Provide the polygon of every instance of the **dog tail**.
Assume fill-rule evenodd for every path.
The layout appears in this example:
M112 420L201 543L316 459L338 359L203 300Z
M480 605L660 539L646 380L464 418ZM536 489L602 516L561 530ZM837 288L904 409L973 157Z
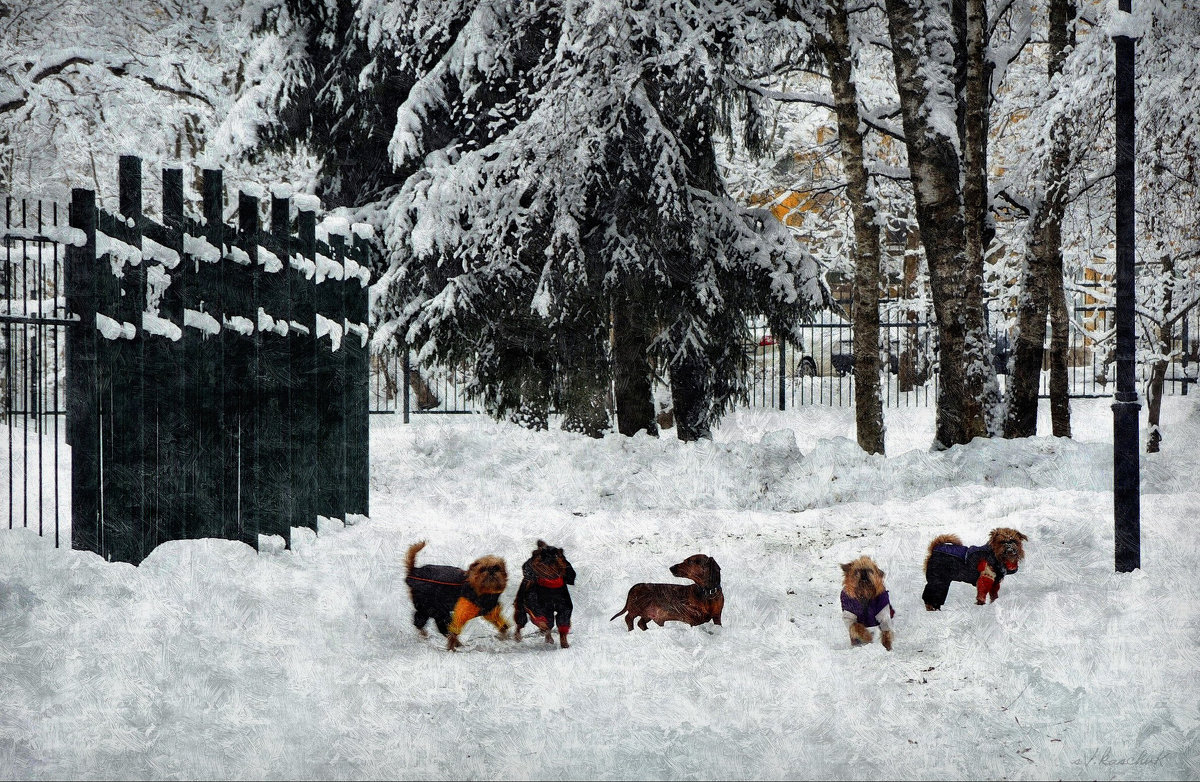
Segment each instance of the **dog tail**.
M406 575L411 574L415 567L415 561L417 553L425 547L427 541L420 541L409 547L406 557Z
M940 545L946 544L963 545L961 540L957 535L951 534L943 534L935 537L931 542L929 546L923 569L927 569L929 560L935 548Z
M624 607L610 618L610 622L614 620L619 616L628 612L628 605Z

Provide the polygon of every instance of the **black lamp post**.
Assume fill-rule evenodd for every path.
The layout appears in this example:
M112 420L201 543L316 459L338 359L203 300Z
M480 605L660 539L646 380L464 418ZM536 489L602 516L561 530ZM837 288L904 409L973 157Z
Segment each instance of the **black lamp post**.
M1114 494L1115 564L1117 572L1129 572L1140 567L1139 403L1135 379L1135 339L1134 324L1135 272L1134 151L1134 40L1129 34L1114 35L1115 48L1116 214L1116 341L1117 389L1112 407L1114 414ZM1131 13L1131 0L1119 0L1119 12Z

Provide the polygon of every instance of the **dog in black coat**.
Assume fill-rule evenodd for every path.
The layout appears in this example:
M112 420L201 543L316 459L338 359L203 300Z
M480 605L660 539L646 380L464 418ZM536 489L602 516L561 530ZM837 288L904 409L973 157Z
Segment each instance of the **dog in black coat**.
M546 643L552 643L552 627L557 626L561 648L569 648L568 637L573 606L567 586L574 585L576 574L561 548L550 546L539 539L531 556L522 566L522 581L514 602L514 618L517 627L514 638L519 642L524 627L530 620L544 636Z
M994 602L998 597L1001 583L1007 575L1017 572L1025 556L1023 543L1030 539L1015 528L994 528L984 546L965 546L959 537L951 534L939 535L930 543L925 563L926 585L921 596L928 611L937 611L945 603L950 583L957 581L976 586L976 604L984 605L987 597Z
M414 624L422 637L428 636L424 628L430 618L434 619L439 632L448 637L447 648L452 651L460 646L458 638L464 625L477 616L482 616L499 630L501 637L506 637L509 625L502 615L499 600L507 585L507 572L504 560L495 556L484 556L474 561L467 570L445 565L430 565L415 567L416 554L426 545L423 541L410 546L406 559L406 583L409 587L414 607Z

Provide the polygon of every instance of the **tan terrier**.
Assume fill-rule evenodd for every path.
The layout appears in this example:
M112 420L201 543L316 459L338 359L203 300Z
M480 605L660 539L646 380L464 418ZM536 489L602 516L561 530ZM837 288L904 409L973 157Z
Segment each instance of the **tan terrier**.
M1015 573L1025 556L1022 543L1028 540L1027 536L1013 528L996 528L991 531L987 545L966 547L959 537L951 534L939 535L930 543L925 565L926 583L922 596L928 611L940 610L946 599L950 583L957 580L977 587L976 605L984 605L988 596L993 602L997 599L1001 582L1007 574Z
M426 544L422 541L408 548L406 560L406 582L409 586L414 608L414 623L422 637L428 636L424 628L430 618L434 619L439 632L448 637L447 648L452 651L461 645L458 639L464 625L477 616L481 616L497 627L502 638L507 636L509 625L502 615L499 599L507 586L506 564L502 558L490 555L481 557L473 562L466 571L453 566L437 565L415 566L416 555Z
M852 647L873 642L873 635L869 627L881 627L881 643L886 650L891 651L893 637L892 622L895 612L891 605L884 581L885 574L869 556L862 556L852 562L840 565L844 575L841 602L843 618L848 628Z

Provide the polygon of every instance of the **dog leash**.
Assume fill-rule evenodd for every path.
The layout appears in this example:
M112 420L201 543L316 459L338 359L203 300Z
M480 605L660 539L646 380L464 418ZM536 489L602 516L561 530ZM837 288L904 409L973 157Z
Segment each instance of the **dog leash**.
M406 578L427 583L451 586L461 586L466 582L465 580L457 582L448 582L418 577L411 575L407 575Z

